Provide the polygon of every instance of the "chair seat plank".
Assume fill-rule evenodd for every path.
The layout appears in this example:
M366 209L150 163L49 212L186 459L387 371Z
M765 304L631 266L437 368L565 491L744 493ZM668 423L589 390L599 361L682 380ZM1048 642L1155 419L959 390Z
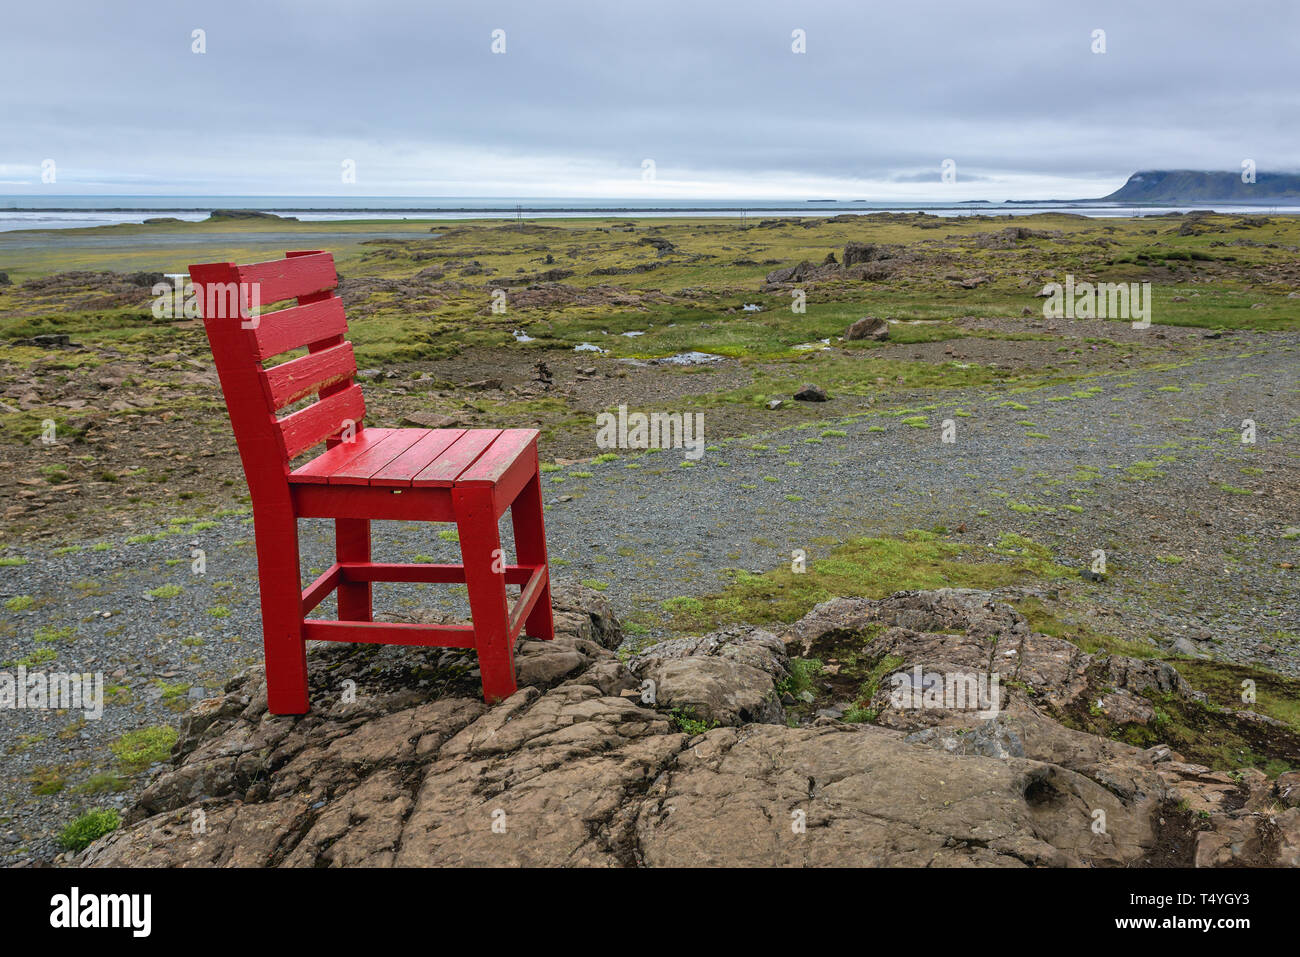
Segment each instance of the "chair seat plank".
M288 459L292 459L309 448L340 432L348 421L356 423L364 416L365 408L362 392L358 386L353 385L346 390L327 397L279 421Z
M422 429L397 429L391 431L384 439L368 448L360 455L353 458L332 473L327 480L329 485L372 485L371 476L419 441L427 432Z
M380 469L371 475L371 484L377 484L409 487L417 474L434 461L466 433L464 429L438 429L425 432L422 438Z
M289 478L290 482L309 484L326 484L330 475L384 439L395 430L380 428L365 428L357 433L354 441L337 445L291 472Z
M508 429L502 431L489 447L456 479L456 485L495 485L537 437L539 431L532 429Z
M450 487L464 470L470 466L492 443L500 435L500 430L486 429L468 430L432 462L414 476L411 482L412 487Z

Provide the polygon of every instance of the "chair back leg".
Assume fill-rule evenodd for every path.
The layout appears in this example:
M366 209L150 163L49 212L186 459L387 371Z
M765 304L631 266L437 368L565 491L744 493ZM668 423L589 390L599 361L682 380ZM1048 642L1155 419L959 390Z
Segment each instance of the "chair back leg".
M304 636L297 522L291 510L264 510L259 513L255 508L254 521L263 625L263 632L269 712L276 714L306 714L309 710L306 653Z
M371 524L369 519L339 518L335 523L336 556L338 562L369 563L371 558ZM341 582L337 590L338 620L355 621L373 621L372 586L370 582Z
M489 705L515 694L516 686L504 569L506 562L500 539L491 489L456 487L452 492L484 696Z
M522 565L534 565L548 563L543 516L542 495L539 470L535 466L533 476L515 500L510 509L518 562ZM549 570L545 586L536 604L526 620L524 630L528 637L544 640L552 640L554 636Z

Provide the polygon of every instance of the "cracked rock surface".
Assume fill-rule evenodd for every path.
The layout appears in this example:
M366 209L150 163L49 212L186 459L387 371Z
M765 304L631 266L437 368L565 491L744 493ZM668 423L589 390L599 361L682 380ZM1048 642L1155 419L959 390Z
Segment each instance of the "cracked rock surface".
M1063 726L1054 705L1087 693L1094 672L1118 692L1152 684L1176 695L1181 679L1148 662L1083 655L1067 642L1030 633L1022 617L984 592L937 591L823 603L782 636L747 627L653 645L624 665L613 651L621 632L604 598L588 589L557 591L555 642L522 641L515 655L521 688L494 708L482 704L473 655L438 649L335 646L310 653L313 713L299 718L267 715L262 673L252 669L188 712L171 766L146 788L122 828L91 845L74 863L95 866L422 866L433 865L652 866L725 865L1079 866L1169 864L1300 864L1300 811L1289 799L1292 781L1270 782L1261 772L1222 773L1185 761L1168 747L1141 748ZM885 625L879 653L937 669L987 663L990 648L1019 648L1019 683L1035 688L1034 700L1014 696L994 720L969 711L882 709L880 724L846 723L823 717L799 728L784 724L777 686L791 673L786 652L871 623ZM686 708L718 728L686 734L676 715ZM656 685L652 704L644 696L647 679Z

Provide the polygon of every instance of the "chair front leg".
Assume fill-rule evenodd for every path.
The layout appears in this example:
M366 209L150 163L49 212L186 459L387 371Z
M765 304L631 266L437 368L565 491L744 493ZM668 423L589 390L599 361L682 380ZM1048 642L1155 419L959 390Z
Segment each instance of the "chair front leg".
M335 522L336 556L338 562L369 563L371 558L371 524L369 519L339 518ZM373 621L372 588L371 582L341 582L337 589L338 619L346 621Z
M459 536L484 696L489 704L505 699L516 691L512 641L509 632L509 621L504 569L505 565L491 489L477 488L453 488L452 495Z

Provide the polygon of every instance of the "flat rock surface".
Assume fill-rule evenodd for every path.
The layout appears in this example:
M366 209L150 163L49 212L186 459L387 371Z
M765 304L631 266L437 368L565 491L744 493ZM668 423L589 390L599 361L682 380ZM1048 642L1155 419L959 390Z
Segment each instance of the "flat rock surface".
M626 667L612 650L620 631L605 599L587 589L560 595L557 639L521 645L520 672L534 677L512 697L490 709L478 697L473 659L454 651L343 646L311 653L313 713L299 718L267 715L261 671L250 670L187 712L171 766L152 780L119 830L91 845L74 863L95 866L406 866L451 865L632 866L746 865L1069 866L1300 864L1300 809L1284 806L1289 781L1273 782L1257 771L1221 774L1162 747L1140 748L1063 726L1045 692L1066 702L1078 680L1090 689L1094 663L1051 640L1030 655L1037 694L1013 689L1002 714L989 720L968 709L895 709L887 726L825 719L794 727L727 712L728 723L697 734L679 719L674 688L707 689L702 704L732 679L749 695L766 679L774 701L790 665L784 645L817 639L846 620L902 621L879 636L890 656L906 646L922 665L964 661L972 634L984 645L1036 640L1015 613L987 593L951 590L900 594L878 602L826 603L779 637L747 628L650 648ZM1109 657L1101 680L1162 681L1173 696L1193 693L1140 661ZM645 674L659 674L658 686L648 692Z

